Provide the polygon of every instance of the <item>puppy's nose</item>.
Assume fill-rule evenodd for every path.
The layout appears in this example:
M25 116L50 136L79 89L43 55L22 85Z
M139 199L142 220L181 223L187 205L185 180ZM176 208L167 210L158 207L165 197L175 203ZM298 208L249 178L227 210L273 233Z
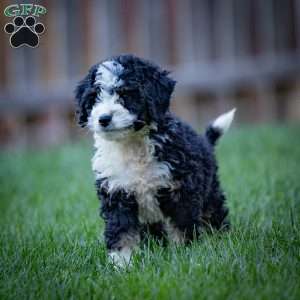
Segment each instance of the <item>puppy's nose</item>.
M103 127L107 127L110 123L112 119L112 115L108 114L106 114L99 117L99 124Z

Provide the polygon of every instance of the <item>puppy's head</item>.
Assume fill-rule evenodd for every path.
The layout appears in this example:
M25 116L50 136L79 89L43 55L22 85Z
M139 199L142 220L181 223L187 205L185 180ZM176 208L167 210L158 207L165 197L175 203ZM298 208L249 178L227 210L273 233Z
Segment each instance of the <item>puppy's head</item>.
M169 107L170 99L172 93L175 85L175 81L168 77L168 72L163 70L149 62L131 55L121 55L97 64L91 68L88 74L79 84L76 91L78 123L83 127L87 126L93 131L101 135L110 139L135 133L150 124L162 122Z

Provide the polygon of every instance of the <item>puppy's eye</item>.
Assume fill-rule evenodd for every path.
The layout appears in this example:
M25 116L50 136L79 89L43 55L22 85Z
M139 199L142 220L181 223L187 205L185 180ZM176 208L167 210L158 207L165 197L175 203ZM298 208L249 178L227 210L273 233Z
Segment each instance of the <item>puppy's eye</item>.
M126 89L120 89L122 88L116 90L117 94L121 97L125 95L126 95Z
M100 86L96 86L95 89L98 94L100 94L102 89L101 88Z
M117 101L117 103L118 103L124 106L125 104L124 99L120 97L119 97Z
M133 97L138 96L138 90L134 89L129 89L121 88L117 90L118 95L122 98L127 97Z

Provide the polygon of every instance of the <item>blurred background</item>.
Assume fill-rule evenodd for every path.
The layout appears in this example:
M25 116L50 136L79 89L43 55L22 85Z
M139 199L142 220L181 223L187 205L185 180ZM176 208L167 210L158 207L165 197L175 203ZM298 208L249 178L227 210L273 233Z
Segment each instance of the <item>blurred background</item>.
M171 109L184 119L199 128L221 113L234 107L238 109L237 124L272 123L291 123L300 121L300 0L109 0L5 1L1 0L0 5L0 28L12 20L2 13L7 5L18 3L30 3L42 5L47 8L47 14L38 18L46 27L45 33L41 36L39 47L34 49L28 47L12 48L9 43L9 36L1 28L0 39L0 138L1 147L42 146L78 139L86 135L84 131L79 129L75 122L73 92L77 82L84 76L91 65L107 57L122 53L132 53L152 60L173 72L173 76L178 82Z

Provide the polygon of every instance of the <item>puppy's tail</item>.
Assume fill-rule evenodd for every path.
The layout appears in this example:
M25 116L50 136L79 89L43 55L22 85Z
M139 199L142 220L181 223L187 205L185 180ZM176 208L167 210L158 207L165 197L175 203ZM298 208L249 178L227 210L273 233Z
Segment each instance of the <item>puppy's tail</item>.
M229 128L234 118L236 108L235 108L230 111L226 113L219 116L213 123L208 126L206 130L205 135L211 145L215 145L217 141Z

